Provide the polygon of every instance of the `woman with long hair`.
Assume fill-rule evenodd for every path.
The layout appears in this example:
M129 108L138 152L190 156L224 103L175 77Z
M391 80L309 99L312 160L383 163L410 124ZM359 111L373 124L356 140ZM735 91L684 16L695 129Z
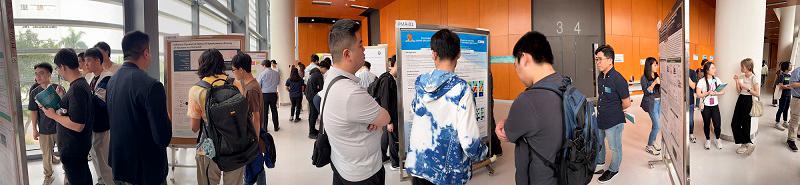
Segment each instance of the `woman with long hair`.
M652 125L645 151L653 155L660 155L661 149L656 147L654 143L657 137L660 127L659 121L660 115L660 99L661 95L660 86L660 78L657 72L659 68L659 62L653 57L648 57L645 62L644 74L642 76L640 80L644 95L642 99L641 106L644 111L648 113L651 119Z
M300 76L297 68L292 67L291 69L290 76L287 80L285 84L288 91L290 95L291 106L290 113L291 111L290 117L290 121L297 122L301 120L300 115L301 108L300 105L302 102L302 92L304 92L305 84Z
M755 75L753 72L753 61L749 57L740 62L741 72L733 77L736 85L736 89L739 94L734 110L731 125L735 143L740 145L736 152L738 154L743 154L750 155L753 151L755 147L750 137L751 123L751 117L750 113L753 105L753 96L759 96L760 86L759 82L755 80Z
M724 89L717 89L720 85L724 84L716 75L717 70L715 64L711 62L708 62L703 65L703 78L699 79L696 87L698 98L702 99L701 109L704 126L704 132L706 139L704 146L706 150L710 150L710 130L713 122L715 137L714 143L718 149L723 149L719 139L721 131L720 124L721 121L719 109L719 99L718 95L722 95L725 93Z

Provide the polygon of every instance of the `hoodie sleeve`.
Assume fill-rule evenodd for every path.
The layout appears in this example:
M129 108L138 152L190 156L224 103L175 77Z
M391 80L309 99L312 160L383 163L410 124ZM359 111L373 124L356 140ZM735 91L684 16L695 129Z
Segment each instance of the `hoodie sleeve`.
M457 115L457 120L454 124L460 144L469 160L473 162L477 162L483 159L487 155L488 149L481 141L479 129L476 116L475 103L472 91L463 84L463 88L464 94L459 101Z

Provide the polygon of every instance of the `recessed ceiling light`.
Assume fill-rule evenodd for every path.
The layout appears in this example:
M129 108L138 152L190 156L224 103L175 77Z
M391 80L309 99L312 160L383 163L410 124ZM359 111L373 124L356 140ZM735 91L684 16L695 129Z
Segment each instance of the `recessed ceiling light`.
M353 8L364 9L369 9L369 7L358 5L348 5Z
M322 1L316 0L311 2L313 3L311 4L320 5L330 5L334 4L330 1Z

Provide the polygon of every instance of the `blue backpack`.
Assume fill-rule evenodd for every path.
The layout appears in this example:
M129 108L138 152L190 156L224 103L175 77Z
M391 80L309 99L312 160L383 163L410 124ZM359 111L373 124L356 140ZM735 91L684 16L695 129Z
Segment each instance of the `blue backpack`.
M597 138L597 115L595 112L595 103L587 99L587 97L572 85L570 77L564 77L562 84L550 83L537 84L533 89L542 89L551 91L559 95L562 99L562 105L564 125L564 141L555 161L551 161L544 157L532 147L526 138L522 138L532 152L549 167L555 172L554 175L558 180L558 185L575 185L579 184L584 185L591 182L596 167L595 158L599 149L599 144Z

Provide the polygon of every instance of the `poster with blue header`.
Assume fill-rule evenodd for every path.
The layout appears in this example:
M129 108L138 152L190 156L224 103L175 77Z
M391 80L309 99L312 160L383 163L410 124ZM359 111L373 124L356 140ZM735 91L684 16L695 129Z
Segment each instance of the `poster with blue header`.
M398 29L397 54L399 66L398 71L398 77L399 104L401 112L400 118L402 139L401 144L402 148L407 148L408 144L403 141L410 141L409 135L403 132L408 131L412 122L413 114L411 104L415 94L415 82L420 75L435 70L435 65L430 44L430 40L433 34L444 27L419 25L419 27ZM484 142L488 142L488 137L493 130L488 126L492 119L489 103L491 96L491 91L489 79L489 32L483 30L452 28L447 28L459 35L461 51L457 64L455 72L458 77L465 80L472 91L475 102L477 124Z

